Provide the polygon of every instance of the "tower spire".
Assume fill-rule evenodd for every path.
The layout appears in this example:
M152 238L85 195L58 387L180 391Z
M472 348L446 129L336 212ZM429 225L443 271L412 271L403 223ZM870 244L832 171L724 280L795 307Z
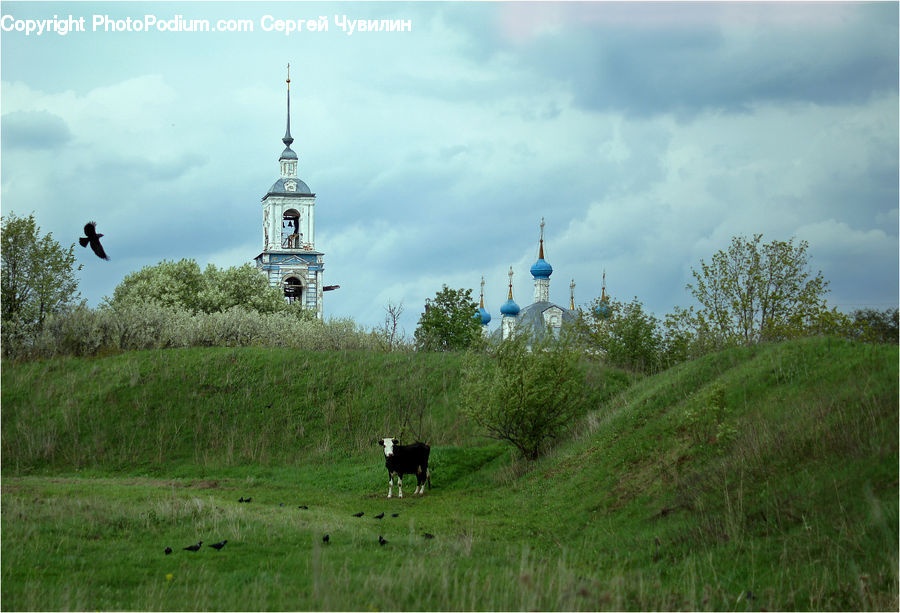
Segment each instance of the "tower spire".
M540 240L539 255L539 259L544 259L543 244L543 236L545 224L544 218L542 217L540 228Z
M290 65L288 62L287 67L287 77L286 81L287 85L287 115L286 132L284 138L282 139L287 148L289 149L294 140L290 133Z
M508 273L509 281L509 285L508 300L513 300L512 287L513 269L511 265Z
M481 282L480 287L481 285L480 300L480 308L484 310L484 302L483 295L485 283L484 276L481 277Z
M572 279L569 288L570 286L570 310L574 311L575 309L574 296L574 289L576 285L574 279Z

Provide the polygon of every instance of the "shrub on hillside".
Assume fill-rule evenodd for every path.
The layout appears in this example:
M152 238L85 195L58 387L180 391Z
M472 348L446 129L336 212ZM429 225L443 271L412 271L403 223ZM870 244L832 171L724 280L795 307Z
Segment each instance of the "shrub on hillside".
M463 411L466 416L484 429L489 437L510 442L527 458L533 460L539 456L548 442L561 436L572 426L575 419L584 407L584 373L579 364L582 354L578 352L572 339L564 338L556 340L551 337L537 341L522 334L502 342L495 349L487 366L481 360L475 361L464 371L462 386Z
M49 317L40 334L4 334L3 352L5 357L16 359L37 359L60 355L95 356L132 350L158 349L182 347L250 346L284 347L307 350L376 349L382 347L377 336L364 330L348 319L338 319L325 322L298 316L291 312L264 314L238 306L214 313L193 313L181 307L168 307L151 301L140 303L132 302L92 309L83 306Z
M683 420L683 425L697 448L717 447L721 453L721 446L733 441L737 434L736 426L731 422L727 420L728 410L725 399L726 387L721 383L716 381L700 392L696 393L684 411Z

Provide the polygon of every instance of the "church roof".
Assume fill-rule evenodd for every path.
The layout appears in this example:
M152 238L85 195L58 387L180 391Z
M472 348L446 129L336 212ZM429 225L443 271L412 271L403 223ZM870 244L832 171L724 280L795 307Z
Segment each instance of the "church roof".
M573 323L578 319L574 311L547 301L543 301L528 305L520 310L516 319L516 330L526 330L533 334L536 338L543 338L547 330L547 326L543 317L544 312L552 308L558 308L561 312L561 322L563 326ZM500 339L502 331L498 328L490 336Z
M263 200L270 195L286 196L314 196L309 187L305 182L297 178L290 179L280 178L271 186ZM295 191L287 191L284 184L286 180L291 180L296 181L297 185Z

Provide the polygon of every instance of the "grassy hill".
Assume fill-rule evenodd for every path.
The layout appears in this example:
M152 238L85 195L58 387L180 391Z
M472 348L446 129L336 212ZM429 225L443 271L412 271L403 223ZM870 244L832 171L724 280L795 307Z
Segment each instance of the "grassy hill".
M622 609L763 610L898 609L898 349L820 338L722 352L631 383L619 372L592 368L585 394L594 408L566 441L536 463L524 464L504 446L484 439L456 413L459 375L465 356L356 353L302 353L263 349L200 349L131 353L100 359L64 359L2 366L2 600L6 609L254 610L259 609L595 610ZM386 475L376 438L394 432L403 423L408 437L430 441L435 485L424 497L396 499L386 500ZM223 550L182 551L184 545L228 538Z

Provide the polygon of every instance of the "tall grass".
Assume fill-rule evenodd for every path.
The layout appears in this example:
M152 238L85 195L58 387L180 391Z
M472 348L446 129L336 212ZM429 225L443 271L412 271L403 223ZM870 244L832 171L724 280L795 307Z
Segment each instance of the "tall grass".
M472 435L469 424L456 418L457 375L464 356L449 354L378 353L355 351L317 352L256 348L189 349L134 352L101 359L67 358L7 365L3 370L2 451L5 471L25 472L38 468L73 468L100 467L118 470L169 470L176 465L231 466L247 463L293 465L315 458L359 453L380 436L400 434L439 445L460 444Z

